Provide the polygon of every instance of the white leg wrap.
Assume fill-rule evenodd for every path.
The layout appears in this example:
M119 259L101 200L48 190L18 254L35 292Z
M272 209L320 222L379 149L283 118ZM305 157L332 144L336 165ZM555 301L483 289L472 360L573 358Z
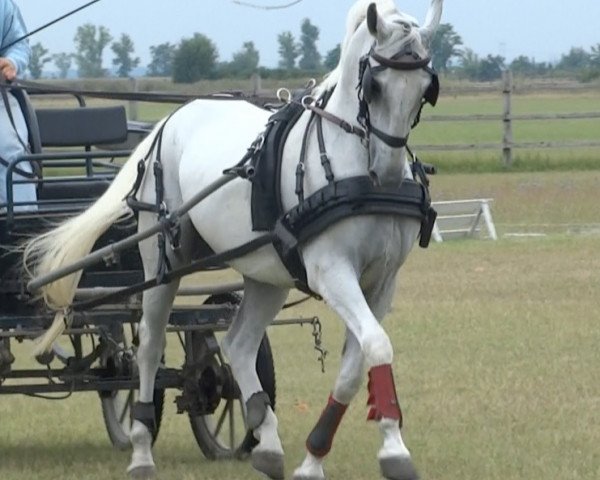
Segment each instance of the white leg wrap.
M155 466L152 454L152 436L145 425L138 421L134 421L131 431L130 437L133 448L131 462L127 470L127 472L135 476L135 472L141 470L146 470L146 471L155 469Z
M307 452L307 455L301 466L297 468L294 472L293 476L293 480L325 480L325 476L322 463L323 463L323 459L317 457Z
M383 437L383 445L378 454L378 458L393 457L398 456L410 458L410 453L403 441L400 430L399 425L397 420L387 419L384 418L377 423L379 423L379 427Z

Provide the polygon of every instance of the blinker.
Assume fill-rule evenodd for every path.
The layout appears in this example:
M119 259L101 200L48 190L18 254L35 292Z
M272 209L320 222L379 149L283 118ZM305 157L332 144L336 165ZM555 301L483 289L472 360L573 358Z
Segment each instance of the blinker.
M362 58L359 71L360 78L359 83L364 99L367 103L371 103L377 94L381 93L381 87L379 83L375 78L375 74L388 68L403 70L414 70L422 68L431 75L431 82L424 94L423 99L428 103L435 107L439 96L440 86L438 74L433 68L427 65L421 66L423 61L429 62L430 58L421 59L417 56L409 52L402 52L398 57L411 58L410 62L400 62L394 57L387 59L378 55L372 50ZM375 67L371 65L369 60L370 56L381 64Z
M429 86L425 92L423 97L425 101L429 103L433 106L435 106L437 102L439 95L440 87L439 78L437 73L432 67L427 67L426 70L431 76L431 82Z

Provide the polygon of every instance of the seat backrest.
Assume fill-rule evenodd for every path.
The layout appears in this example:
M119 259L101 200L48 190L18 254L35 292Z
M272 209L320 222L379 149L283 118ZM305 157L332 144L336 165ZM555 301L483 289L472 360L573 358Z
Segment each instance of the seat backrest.
M36 113L42 147L62 147L85 146L122 142L126 140L128 134L126 113L123 105L113 107L84 107L65 109L37 109Z

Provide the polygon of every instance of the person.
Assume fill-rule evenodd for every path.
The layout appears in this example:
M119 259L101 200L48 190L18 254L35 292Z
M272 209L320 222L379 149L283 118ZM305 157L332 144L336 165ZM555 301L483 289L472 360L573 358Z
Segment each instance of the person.
M28 128L17 100L4 85L17 79L25 70L29 61L31 52L28 39L18 40L28 33L20 11L14 0L0 0L0 81L4 86L0 85L1 92L0 105L0 212L6 209L1 206L7 203L7 168L9 163L29 151L28 142ZM36 188L34 183L27 184L18 184L13 186L13 202L36 202ZM19 173L13 174L13 180L22 180L32 177L32 168L29 162L23 162L18 165ZM30 211L34 206L18 208Z

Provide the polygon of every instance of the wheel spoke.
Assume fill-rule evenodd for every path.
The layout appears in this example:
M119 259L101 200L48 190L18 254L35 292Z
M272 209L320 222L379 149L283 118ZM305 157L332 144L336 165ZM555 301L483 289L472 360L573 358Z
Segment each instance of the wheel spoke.
M214 434L213 435L215 438L218 437L223 425L228 411L229 403L231 401L228 401L223 410L217 423Z
M241 414L243 425L244 429L247 423L246 417L246 413L244 407L243 402L240 397L240 400L239 402Z
M130 389L127 395L127 398L123 405L123 408L119 416L119 423L122 425L126 417L126 415L128 411L131 407L131 403L133 399L134 391Z
M228 401L229 417L229 430L230 444L230 448L232 452L235 450L235 433L234 410L234 402L235 401L232 400Z

